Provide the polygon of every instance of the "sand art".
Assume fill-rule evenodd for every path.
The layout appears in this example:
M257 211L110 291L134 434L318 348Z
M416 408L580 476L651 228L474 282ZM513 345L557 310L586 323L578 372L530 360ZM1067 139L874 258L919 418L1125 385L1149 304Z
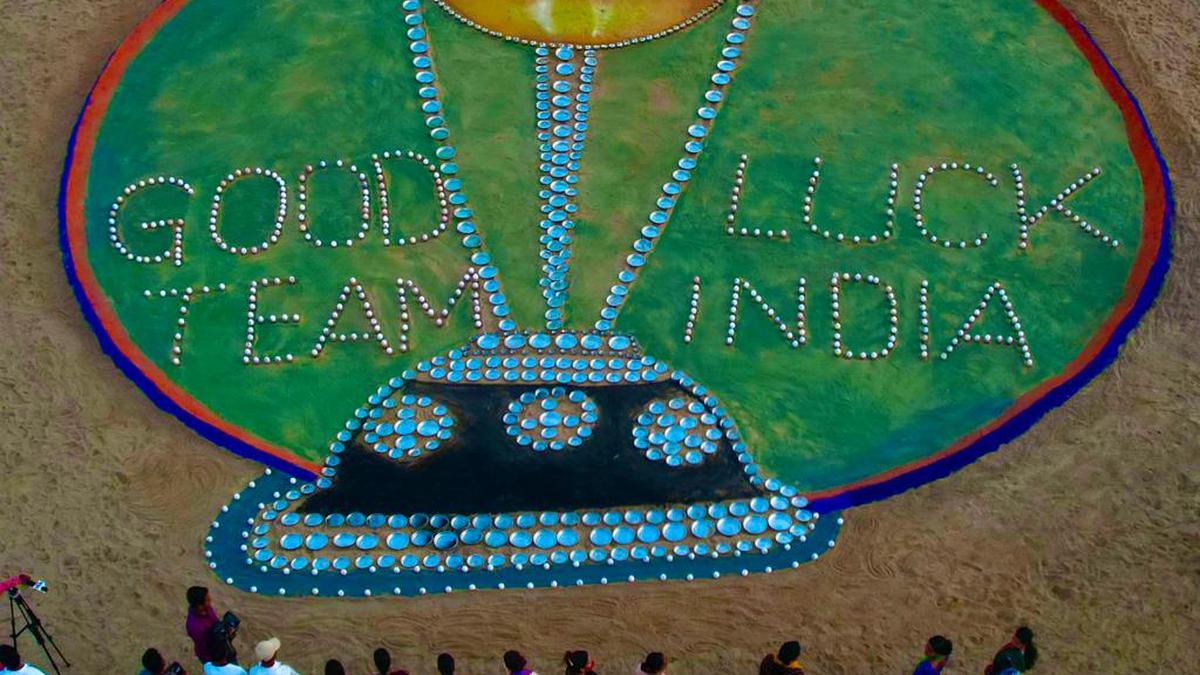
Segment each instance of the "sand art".
M790 9L783 3L717 3L639 37L584 42L508 33L436 3L287 9L195 0L163 4L123 46L100 79L79 122L64 182L63 224L68 273L106 351L159 404L216 443L271 467L221 510L206 541L211 566L226 583L269 594L376 595L742 575L799 565L833 546L842 511L945 475L1020 433L1098 373L1154 297L1166 267L1166 178L1138 108L1087 36L1053 1L968 6Z

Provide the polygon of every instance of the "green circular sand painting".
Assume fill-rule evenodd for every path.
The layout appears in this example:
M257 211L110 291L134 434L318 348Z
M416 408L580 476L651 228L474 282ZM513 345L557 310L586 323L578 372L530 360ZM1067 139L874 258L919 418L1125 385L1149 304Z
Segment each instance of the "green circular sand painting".
M331 441L376 388L402 375L455 388L528 381L637 387L643 372L680 372L718 398L760 471L813 496L861 501L946 473L957 464L920 472L1011 437L1095 375L1152 297L1164 264L1165 180L1134 104L1082 30L1055 3L1030 0L700 3L678 18L639 1L504 15L476 3L253 2L167 2L120 47L88 101L69 158L63 201L68 270L107 351L156 401L220 444L302 476L320 471ZM569 409L544 417L525 412L551 394L512 404L511 436L535 448L568 451L589 435L525 435L597 408L599 439L606 416L620 415L601 394L561 399ZM616 440L684 472L707 461L705 439L669 421Z

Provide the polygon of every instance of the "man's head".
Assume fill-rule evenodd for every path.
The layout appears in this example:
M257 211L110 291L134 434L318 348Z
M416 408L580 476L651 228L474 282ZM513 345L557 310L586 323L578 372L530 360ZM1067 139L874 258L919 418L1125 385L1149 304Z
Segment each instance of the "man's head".
M17 670L23 666L20 656L15 646L5 644L0 646L0 665L7 670Z
M779 661L785 664L790 663L797 660L801 653L801 646L799 642L794 640L783 643L777 654Z
M346 675L345 669L342 663L334 658L326 662L324 669L325 675Z
M940 635L936 635L930 638L926 646L926 654L928 656L940 659L946 659L951 655L953 648L952 641Z
M660 652L650 652L641 664L641 670L649 675L656 675L662 672L666 666L666 660L664 654Z
M208 589L202 586L193 586L187 589L186 596L189 608L198 612L205 610L210 606L210 597Z
M448 653L443 653L438 655L437 660L437 668L439 675L452 675L455 671L455 661L452 655Z
M141 662L145 671L151 675L160 675L166 670L166 665L164 657L154 648L149 648L144 652Z
M568 651L564 655L564 663L567 673L585 673L590 664L590 657L587 651L583 650Z
M279 639L274 637L260 642L255 645L255 655L257 659L265 665L269 666L273 664L280 649L281 643Z
M388 675L391 669L391 659L389 651L385 648L381 647L375 650L373 654L373 660L376 670L379 675Z
M505 667L511 672L516 672L524 669L527 663L526 659L517 650L509 650L504 653L503 660Z

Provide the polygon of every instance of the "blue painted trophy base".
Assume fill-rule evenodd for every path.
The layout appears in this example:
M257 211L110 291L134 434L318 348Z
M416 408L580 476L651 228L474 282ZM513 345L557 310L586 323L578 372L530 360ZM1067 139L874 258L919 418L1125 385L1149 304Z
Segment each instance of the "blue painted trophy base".
M269 468L264 475L253 481L215 519L205 541L205 554L211 569L225 583L244 591L280 596L367 597L385 595L408 596L447 592L496 589L539 588L671 580L694 580L779 571L813 561L834 545L842 520L836 513L816 517L809 535L766 550L733 550L723 554L673 556L669 553L641 560L608 558L603 562L579 562L514 565L494 568L432 568L379 567L380 556L361 556L345 569L332 567L314 572L312 565L299 569L254 560L255 526L261 527L261 509L296 488L297 480Z

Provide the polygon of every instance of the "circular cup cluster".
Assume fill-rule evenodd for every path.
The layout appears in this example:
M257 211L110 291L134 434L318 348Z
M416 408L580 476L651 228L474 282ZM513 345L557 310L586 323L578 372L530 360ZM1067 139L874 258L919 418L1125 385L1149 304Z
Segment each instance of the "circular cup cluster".
M517 400L510 403L502 419L506 426L506 432L521 446L529 447L536 452L559 451L567 447L577 447L590 437L598 416L596 404L582 390L567 391L565 387L541 388L524 392Z
M416 458L438 449L442 442L451 439L454 419L445 406L435 403L430 397L407 394L399 397L399 405L395 411L395 422L375 421L373 426L363 438L376 452L385 453L392 459L399 459L403 457ZM396 405L395 399L390 398L382 403L385 408Z
M649 403L644 411L637 417L633 432L633 444L644 451L647 459L664 462L671 466L700 465L708 455L716 454L723 433L718 427L719 419L698 401L687 401L679 396L666 401L657 400Z

